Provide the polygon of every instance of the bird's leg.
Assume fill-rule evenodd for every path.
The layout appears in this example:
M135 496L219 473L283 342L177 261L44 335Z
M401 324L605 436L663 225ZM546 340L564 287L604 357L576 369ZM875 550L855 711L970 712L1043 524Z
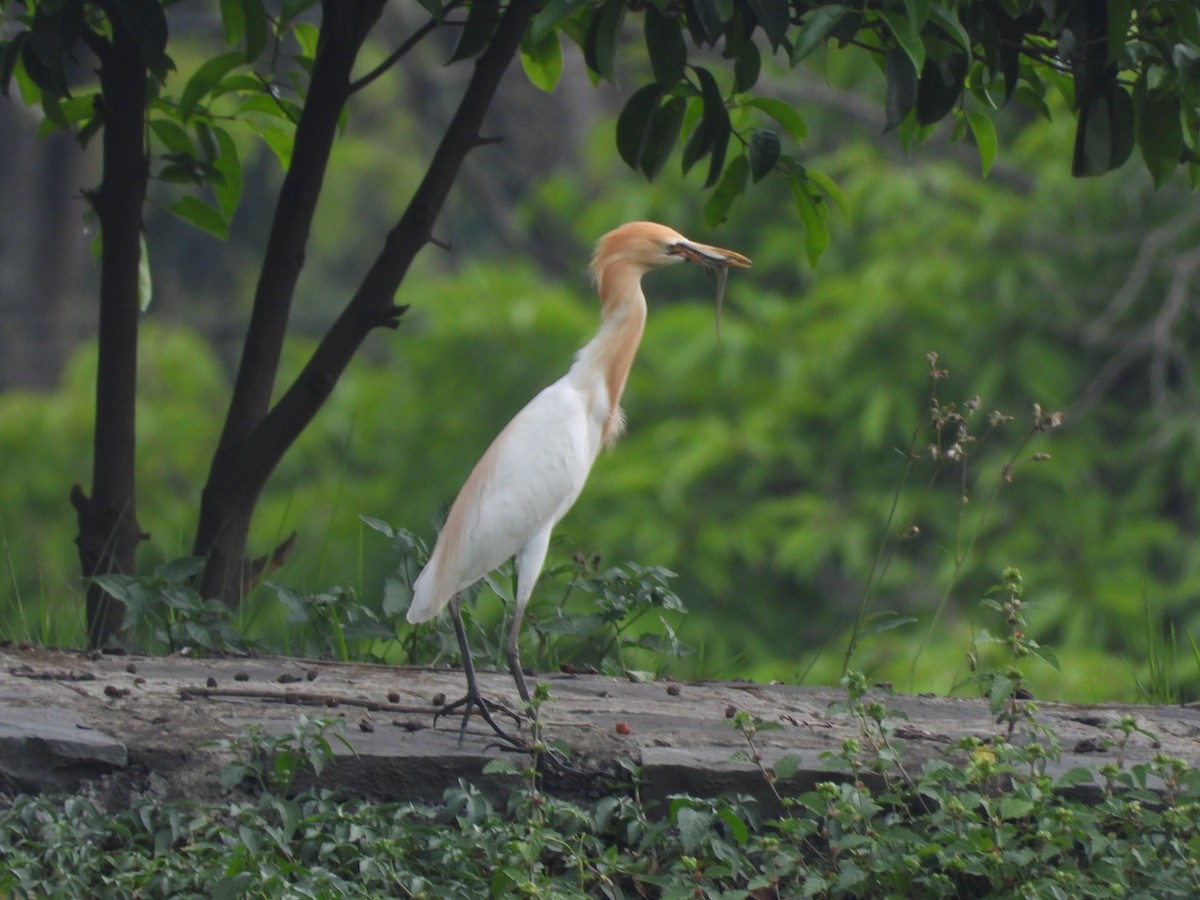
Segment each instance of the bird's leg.
M531 703L531 696L525 681L520 659L518 643L524 612L545 560L551 535L552 522L529 541L516 556L517 587L514 599L512 620L506 643L506 654L511 673L525 708L532 719L536 719L536 710Z
M522 701L528 709L531 716L536 716L535 712L531 706L531 697L524 678L519 652L518 644L519 632L523 616L523 604L518 603L515 607L513 618L506 643L506 654L510 670Z
M449 603L450 612L461 651L464 671L467 682L467 694L459 700L442 707L434 716L435 725L438 718L461 707L465 707L460 732L459 744L462 745L473 708L478 708L482 717L501 740L517 748L525 749L524 741L504 731L490 714L493 710L512 717L515 722L520 723L521 717L502 705L483 698L479 690L476 674L459 605L459 600L457 594Z

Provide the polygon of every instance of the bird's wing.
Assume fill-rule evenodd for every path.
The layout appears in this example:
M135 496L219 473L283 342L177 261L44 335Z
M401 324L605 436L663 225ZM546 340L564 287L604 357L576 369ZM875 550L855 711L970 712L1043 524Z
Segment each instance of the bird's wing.
M430 560L415 583L413 599L407 617L410 622L422 622L438 614L456 593L466 588L521 550L533 537L557 522L577 499L600 447L600 424L589 408L589 398L563 379L542 391L507 424L478 462L450 510Z

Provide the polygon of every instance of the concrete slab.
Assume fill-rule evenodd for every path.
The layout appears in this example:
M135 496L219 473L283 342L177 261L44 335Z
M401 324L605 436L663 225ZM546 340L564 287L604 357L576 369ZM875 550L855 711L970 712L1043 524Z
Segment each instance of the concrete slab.
M515 783L511 776L483 775L486 764L502 755L485 725L473 721L461 747L458 741L459 719L432 721L439 702L462 695L462 674L458 670L345 664L284 658L199 659L183 656L156 658L0 648L0 722L27 731L26 749L0 754L0 777L17 778L22 752L32 753L38 727L65 730L82 741L70 776L104 778L115 798L140 789L199 799L219 796L222 758L210 742L238 737L253 722L274 736L291 732L301 716L337 719L354 754L335 745L336 759L315 781L363 797L434 802L461 777L502 795ZM783 787L797 792L837 774L823 754L836 753L847 738L860 736L859 725L830 707L846 699L839 689L741 683L633 683L600 676L557 673L540 677L550 685L550 699L541 712L547 738L569 747L573 766L586 775L546 779L546 789L577 798L596 795L610 780L629 781L621 759L640 767L642 796L662 799L673 793L743 793L770 798L758 767L735 757L749 747L729 718L740 709L781 727L758 733L755 745L768 765L783 756L799 756L801 768ZM1200 711L1190 708L1116 705L1093 707L1040 703L1038 717L1057 732L1064 754L1063 768L1146 761L1159 751L1200 766ZM909 767L934 757L954 759L954 744L965 735L988 738L1001 732L983 700L902 695L885 699L888 708L906 714L894 737ZM515 707L518 703L508 673L484 672L479 674L485 695ZM1113 723L1132 714L1143 730L1118 751ZM49 775L39 789L61 790ZM125 765L118 766L118 745L126 750ZM70 756L65 743L56 752Z

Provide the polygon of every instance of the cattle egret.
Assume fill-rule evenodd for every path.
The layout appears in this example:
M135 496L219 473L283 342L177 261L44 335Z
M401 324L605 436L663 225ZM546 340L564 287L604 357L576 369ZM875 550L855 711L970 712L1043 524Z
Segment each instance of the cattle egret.
M720 272L719 288L723 288L725 268L750 266L750 260L738 253L690 241L670 228L650 222L632 222L611 231L598 242L591 268L601 305L601 325L596 335L580 350L566 375L537 394L503 429L477 463L451 507L428 562L415 582L407 620L414 624L431 619L448 606L453 617L467 679L467 695L438 714L466 705L460 740L474 707L506 743L523 746L495 723L488 708L508 711L481 698L459 609L460 593L514 556L517 581L511 626L506 641L506 657L521 700L528 706L530 699L519 658L518 637L525 607L542 568L553 528L578 498L601 447L612 445L625 424L619 402L642 336L647 309L640 278L650 271L686 260Z

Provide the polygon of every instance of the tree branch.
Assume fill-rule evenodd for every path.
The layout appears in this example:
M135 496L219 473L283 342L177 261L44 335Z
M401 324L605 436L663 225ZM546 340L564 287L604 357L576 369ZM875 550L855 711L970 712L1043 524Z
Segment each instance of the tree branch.
M417 253L431 240L432 227L467 155L479 142L478 132L504 72L517 52L522 34L538 8L538 0L513 0L505 11L489 44L476 62L474 72L422 182L351 301L326 334L301 373L255 432L254 444L263 452L252 477L263 484L272 468L315 415L369 331L378 326L380 314L394 317L402 311L392 300Z
M353 94L367 87L392 67L438 26L438 22L431 18L381 63L365 75L353 82L348 90ZM446 8L451 8L456 3Z

